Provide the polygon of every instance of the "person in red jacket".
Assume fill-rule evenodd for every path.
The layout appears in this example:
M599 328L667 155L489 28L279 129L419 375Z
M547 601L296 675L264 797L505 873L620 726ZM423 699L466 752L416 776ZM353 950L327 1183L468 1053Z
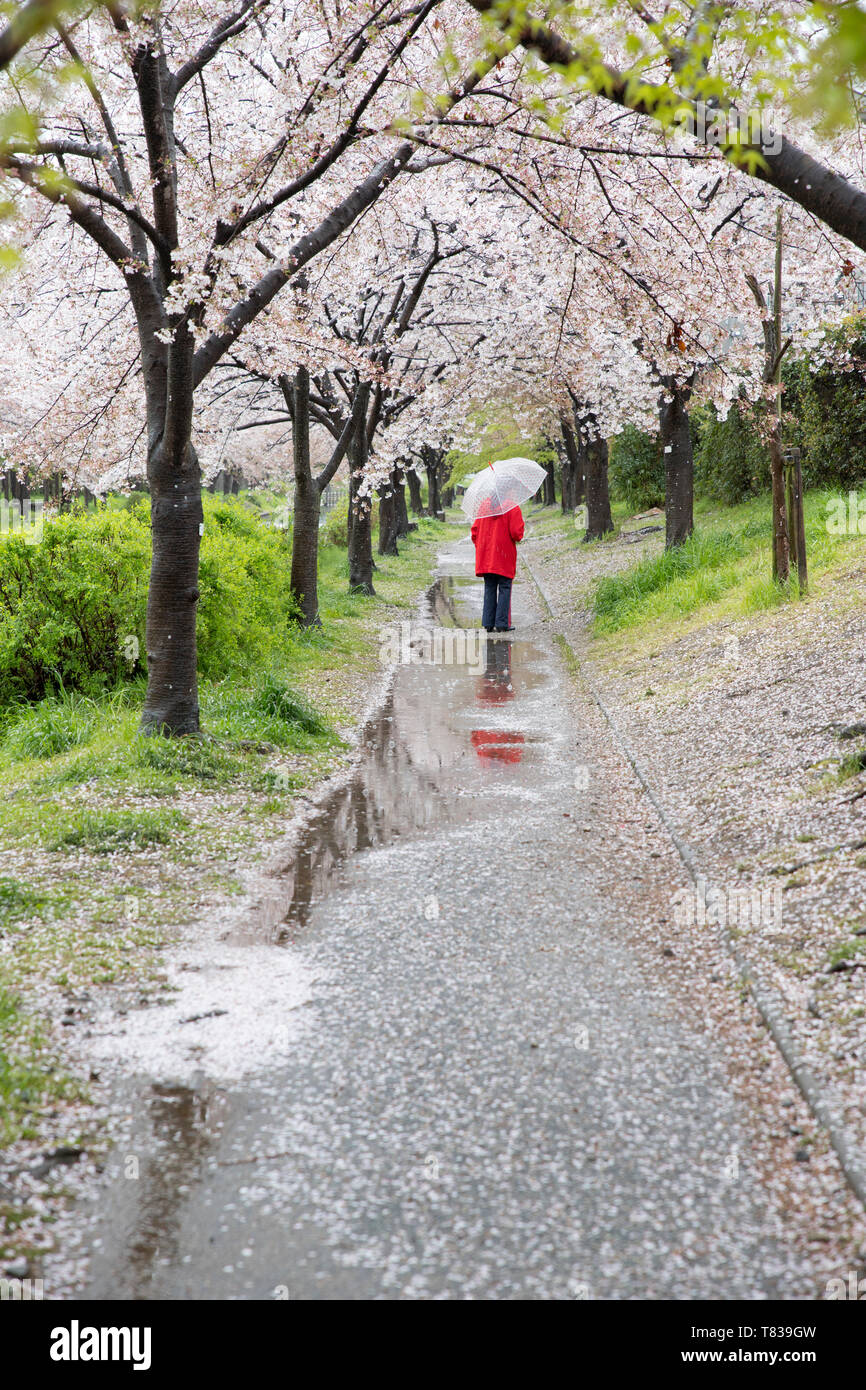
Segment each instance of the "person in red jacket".
M484 596L482 625L487 632L495 631L502 632L513 630L510 623L511 591L516 569L517 550L516 545L524 537L524 521L520 507L515 506L508 513L492 516L479 516L472 524L471 537L476 549L476 575L484 577Z

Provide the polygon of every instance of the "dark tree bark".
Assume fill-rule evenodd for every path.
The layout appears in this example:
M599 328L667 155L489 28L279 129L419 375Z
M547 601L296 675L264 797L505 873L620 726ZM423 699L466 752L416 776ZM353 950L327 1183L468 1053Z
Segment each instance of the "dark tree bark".
M310 453L310 378L306 367L300 366L292 383L287 376L280 377L279 383L293 428L294 496L292 547L291 589L300 609L301 626L320 626L318 599L318 564L319 524L322 494L335 475L359 428L363 430L366 396L362 391L357 394L351 413L345 420L328 463L316 477L312 475ZM351 545L352 507L349 511L349 541Z
M587 447L582 435L578 432L577 439L578 462L573 479L573 508L576 509L586 502Z
M427 514L424 507L420 480L414 468L410 467L406 472L406 483L408 487L412 513L416 516L421 516Z
M694 461L688 411L688 404L691 394L693 375L684 383L671 375L662 376L662 392L659 402L659 419L660 439L665 465L666 548L670 549L684 543L694 531L693 505L694 501Z
M365 409L359 416L354 433L350 458L350 507L353 513L349 546L349 591L373 595L375 591L373 586L372 521L370 498L360 496L359 491L367 461L368 441ZM369 392L369 387L361 387L362 392Z
M288 406L291 395L293 428L294 496L291 574L291 589L300 611L300 622L303 627L320 626L317 586L318 537L321 491L311 472L310 453L310 381L306 366L299 366L292 384L285 376L279 380Z
M428 486L428 508L430 515L435 516L442 510L440 490L440 460L438 452L425 445L422 450Z
M562 472L562 512L571 513L578 504L576 500L578 485L577 479L583 475L583 465L580 456L574 428L568 418L564 414L560 420L563 443Z
M398 555L397 538L397 530L398 522L393 483L394 475L392 471L389 481L379 489L379 522L378 555Z
M560 508L563 515L569 513L568 500L568 473L571 465L567 455L563 438L561 437L556 446L560 470Z
M765 402L763 410L768 429L768 448L770 463L773 533L772 572L774 580L782 584L788 583L790 572L790 545L780 419L776 410L768 409ZM748 273L745 278L761 313L764 342L764 359L763 380L766 386L775 381L782 358L790 342L784 344L780 343L781 334L774 315L768 313L765 297L756 278Z
M354 496L353 483L350 470L349 484L349 492L347 516L347 556L351 556L352 536L355 513L353 502ZM353 456L350 448L350 459L349 463L350 469L353 467L352 458Z
M555 469L555 461L551 456L545 464L546 475L543 487L543 497L545 506L554 506L556 502ZM548 446L552 449L552 444L548 440Z
M42 31L51 28L58 18L58 8L56 0L27 0L0 33L0 71L4 70L33 37Z
M396 539L404 538L409 534L410 526L406 500L405 479L405 474L402 469L396 468L392 474L394 498L396 525Z
M190 441L181 434L173 454L159 447L148 462L153 546L146 619L147 693L140 724L144 732L177 735L191 734L199 731L196 630L200 538L203 525L200 472L197 455Z
M585 483L587 514L587 527L583 540L587 542L601 538L614 530L610 508L608 478L608 443L602 439L590 439L586 445L586 466Z

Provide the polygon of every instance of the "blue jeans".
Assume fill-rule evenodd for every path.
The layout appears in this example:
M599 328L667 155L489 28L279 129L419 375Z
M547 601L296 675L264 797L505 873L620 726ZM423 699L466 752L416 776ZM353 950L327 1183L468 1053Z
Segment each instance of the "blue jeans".
M506 630L509 626L512 583L513 579L493 574L484 574L484 596L482 618L482 626L487 630Z

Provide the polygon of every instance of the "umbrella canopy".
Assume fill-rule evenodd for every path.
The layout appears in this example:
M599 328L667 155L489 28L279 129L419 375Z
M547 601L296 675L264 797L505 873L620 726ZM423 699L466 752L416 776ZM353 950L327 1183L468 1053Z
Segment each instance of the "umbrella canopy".
M493 462L474 476L461 501L461 509L471 521L483 517L503 515L529 498L537 491L546 475L546 470L533 460L521 458L511 458Z

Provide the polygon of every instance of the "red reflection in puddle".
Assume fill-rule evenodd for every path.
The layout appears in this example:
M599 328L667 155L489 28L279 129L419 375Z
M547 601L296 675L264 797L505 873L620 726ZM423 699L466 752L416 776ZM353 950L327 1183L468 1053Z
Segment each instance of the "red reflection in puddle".
M493 730L473 730L471 734L471 742L480 758L510 763L518 763L522 757L524 734Z
M512 681L511 666L511 644L503 641L491 640L486 643L485 670L476 683L476 698L479 703L495 705L502 704L516 697Z

